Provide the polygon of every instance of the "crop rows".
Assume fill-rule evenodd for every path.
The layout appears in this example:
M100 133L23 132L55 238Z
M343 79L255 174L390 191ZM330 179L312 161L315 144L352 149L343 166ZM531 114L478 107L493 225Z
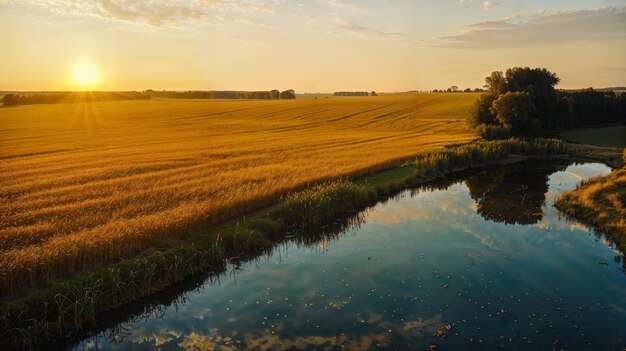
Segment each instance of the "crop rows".
M464 122L464 113L476 97L472 94L416 94L369 98L340 98L317 100L273 101L129 101L8 107L0 110L0 291L8 292L51 278L128 257L174 236L203 230L207 226L265 207L291 192L331 179L354 177L384 169L424 151L433 150L450 143L469 140L473 137Z

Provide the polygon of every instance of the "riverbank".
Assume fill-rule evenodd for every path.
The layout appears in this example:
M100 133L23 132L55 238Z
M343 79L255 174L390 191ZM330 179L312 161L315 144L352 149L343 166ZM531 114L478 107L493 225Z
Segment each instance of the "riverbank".
M591 226L611 237L623 252L626 248L626 167L626 149L623 149L624 143L623 132L626 131L626 126L619 125L615 126L583 129L564 133L560 136L572 141L588 143L589 144L570 144L569 150L571 154L582 159L599 160L614 168L613 172L606 176L593 178L581 183L576 189L563 193L555 203L556 207L562 212Z
M621 250L626 249L626 166L612 171L610 175L602 177L596 177L582 183L574 190L563 193L557 200L555 205L558 209L566 214L592 226L613 239ZM626 149L623 156L626 160Z
M585 144L574 144L568 143L568 152L569 156L577 160L588 161L597 161L605 163L613 168L619 168L623 166L625 162L622 156L623 149L618 147L603 147Z
M229 222L207 233L191 233L178 240L162 244L135 257L102 267L90 273L46 284L38 289L22 291L3 302L0 312L0 337L7 347L31 347L41 341L64 336L96 321L99 315L153 293L195 275L222 271L226 260L265 250L281 240L293 229L322 224L345 212L360 210L411 185L419 184L451 173L476 167L520 161L535 156L566 155L567 145L559 140L543 140L525 141L512 139L503 141L477 142L451 147L438 152L425 153L417 156L415 162L354 181L345 180L326 183L286 197L281 203L247 218Z

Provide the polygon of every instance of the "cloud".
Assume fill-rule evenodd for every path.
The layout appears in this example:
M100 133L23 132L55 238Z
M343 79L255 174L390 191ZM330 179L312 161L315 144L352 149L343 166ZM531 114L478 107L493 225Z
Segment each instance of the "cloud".
M123 0L121 1L100 1L98 5L102 11L100 14L102 17L131 22L137 22L146 23L153 26L161 26L165 24L175 23L181 20L188 19L198 19L207 18L207 15L200 6L186 6L182 4L170 3L154 3L132 2Z
M408 33L400 32L389 32L377 30L347 21L342 20L336 27L338 29L350 32L357 33L382 36L406 36Z
M493 5L490 1L486 1L482 3L482 6L484 10L489 11L493 6Z
M259 25L259 23L242 16L247 14L260 13L273 13L284 4L284 0L276 0L265 2L254 0L174 0L170 1L150 0L145 1L125 0L97 0L89 2L81 0L50 0L46 1L30 0L16 0L12 5L47 11L54 13L96 17L102 19L120 21L138 24L143 24L156 27L171 26L187 21L217 22L227 19L237 22ZM233 13L241 14L235 17Z
M626 38L626 7L602 7L591 10L574 10L552 13L543 11L532 14L511 16L499 21L493 21L470 24L459 34L437 38L435 46L454 48L477 49L493 49L548 45L585 41L609 40L622 38Z
M342 9L349 9L353 11L355 11L359 9L357 6L340 2L336 0L326 0L327 4L333 7L339 8Z
M50 12L64 15L68 15L99 18L104 20L117 21L158 28L167 27L184 27L191 22L219 25L225 23L233 23L260 27L276 23L271 19L278 14L295 16L309 25L320 27L330 33L344 32L369 36L392 37L406 37L408 33L381 30L370 28L345 19L339 12L349 11L354 12L360 10L358 6L339 0L325 0L326 6L322 12L303 13L305 5L283 0L173 0L169 1L153 0L95 0L87 2L83 0L15 0L10 4L24 9Z

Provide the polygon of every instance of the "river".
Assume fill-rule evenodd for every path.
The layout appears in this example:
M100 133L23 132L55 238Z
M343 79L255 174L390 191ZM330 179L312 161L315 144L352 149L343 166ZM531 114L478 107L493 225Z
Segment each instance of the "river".
M612 242L579 222L565 218L552 206L561 191L574 188L583 178L610 173L610 168L598 163L573 164L563 161L534 161L463 173L421 188L407 190L335 225L315 230L279 244L270 252L249 261L230 264L226 273L189 287L174 289L108 316L98 328L61 347L73 350L249 350L355 350L359 349L410 350L504 349L509 350L621 350L626 347L626 260Z

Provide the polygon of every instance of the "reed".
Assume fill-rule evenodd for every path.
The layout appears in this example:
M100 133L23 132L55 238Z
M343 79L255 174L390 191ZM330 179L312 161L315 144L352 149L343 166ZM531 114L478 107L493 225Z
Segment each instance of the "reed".
M485 124L480 124L476 129L476 133L482 138L486 140L498 140L509 139L512 135L510 129L505 127Z
M417 156L414 162L416 176L430 176L437 175L455 168L469 167L474 165L483 164L508 158L512 154L535 156L540 156L561 155L566 154L568 149L566 143L558 139L539 139L525 140L514 138L504 140L486 141L479 141L453 147L440 151L423 153Z

